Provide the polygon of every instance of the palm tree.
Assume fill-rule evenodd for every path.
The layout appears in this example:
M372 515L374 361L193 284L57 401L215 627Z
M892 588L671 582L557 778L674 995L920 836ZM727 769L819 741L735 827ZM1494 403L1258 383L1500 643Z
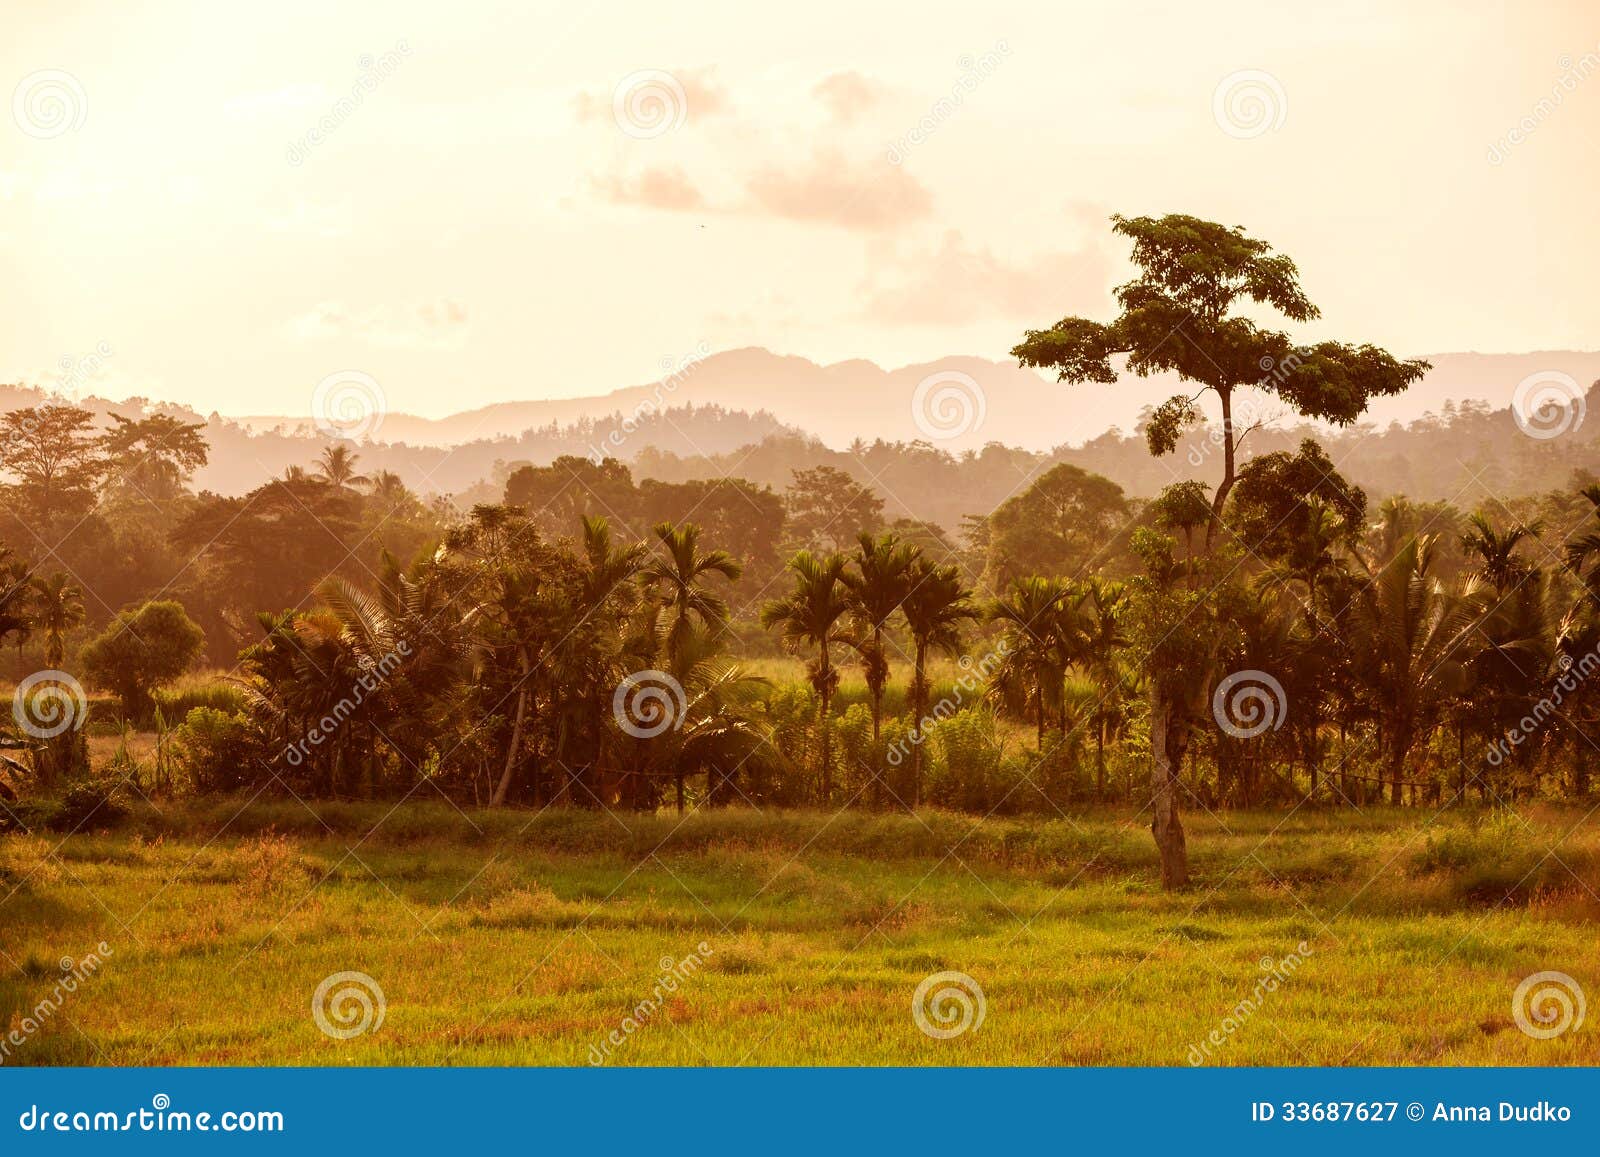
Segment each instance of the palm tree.
M67 632L84 621L85 614L81 588L71 582L67 574L58 571L48 579L33 577L30 582L35 609L35 623L45 634L45 661L52 667L59 667L64 660L64 640Z
M416 504L416 498L406 485L399 474L388 470L379 470L370 479L370 493L380 509L386 511L396 511L403 507L410 507Z
M501 769L489 793L490 807L506 803L524 755L524 736L541 682L549 677L544 652L556 633L553 600L540 580L550 555L523 511L502 505L482 504L475 506L466 524L452 528L439 552L440 578L457 591L469 591L470 604L462 615L463 624L472 632L479 661L474 684L482 699L480 711L497 716L505 702L514 701Z
M692 774L706 774L708 801L722 801L733 789L735 775L769 748L770 731L765 721L761 693L768 681L745 673L736 662L717 654L715 641L697 631L689 636L683 652L680 683L684 695L673 725L648 738L631 742L648 763L672 776L676 786L676 809L681 816L685 808L685 779Z
M1098 698L1093 713L1096 747L1097 797L1103 800L1105 789L1105 765L1104 752L1108 721L1117 714L1122 696L1124 676L1117 658L1129 641L1123 629L1130 599L1123 583L1094 576L1088 581L1082 603L1084 628L1081 643L1081 660L1098 687Z
M4 643L9 635L15 635L19 650L35 626L31 605L34 601L31 571L26 563L13 557L11 549L0 543L0 644Z
M645 564L641 573L642 582L657 593L663 607L671 611L672 619L664 640L669 670L681 679L686 669L688 645L697 621L704 630L713 634L726 624L729 614L727 601L707 587L709 579L717 574L729 582L737 581L743 571L742 565L726 551L716 550L701 554L698 548L700 527L691 523L679 528L663 521L654 527L654 534L664 546L665 554L656 553Z
M1465 681L1467 653L1462 638L1473 626L1474 610L1470 600L1452 598L1431 573L1436 537L1424 534L1404 539L1387 565L1365 584L1351 608L1352 642L1366 660L1357 673L1369 686L1380 723L1391 784L1391 804L1401 804L1404 764L1414 744L1433 727L1438 710Z
M1476 513L1468 518L1470 529L1460 537L1463 550L1479 559L1479 571L1492 585L1497 595L1504 597L1509 591L1532 573L1533 567L1515 555L1518 545L1525 539L1536 537L1542 529L1542 522L1516 525L1500 533L1484 515Z
M1034 708L1037 726L1037 746L1042 753L1048 706L1058 703L1068 661L1063 609L1071 591L1064 579L1033 576L1013 580L1007 596L991 603L987 609L988 618L1003 625L1007 644L1003 663L995 670L994 688L1003 698L1018 699Z
M1600 607L1600 564L1594 560L1600 559L1600 532L1592 529L1582 535L1569 539L1566 551L1566 566L1582 582L1589 601ZM1579 491L1592 505L1596 518L1600 518L1600 484L1591 484Z
M912 686L913 737L911 767L913 809L920 805L922 724L927 709L928 683L925 672L927 654L931 648L954 654L960 647L960 628L964 622L981 618L981 611L971 602L971 591L963 583L959 569L955 564L937 565L920 556L910 570L910 589L901 604L914 645L914 674Z
M819 724L821 732L821 799L826 804L831 794L831 742L829 708L839 677L832 665L831 646L836 640L835 626L851 607L843 578L847 560L843 555L829 554L820 558L804 549L792 558L787 567L794 575L795 587L789 596L766 603L760 617L764 628L780 627L784 642L796 651L815 646L817 654L810 671L812 685L819 695Z
M874 766L874 805L880 804L883 776L881 742L882 701L888 678L889 668L882 635L889 619L898 611L910 588L911 566L920 555L919 548L901 542L895 534L888 532L876 538L867 531L858 535L858 548L851 560L857 569L844 575L851 605L851 615L864 635L858 646L869 695L872 715Z
M355 466L358 456L345 442L337 442L326 446L317 461L317 468L313 477L337 489L355 489L369 483L370 478L356 472Z

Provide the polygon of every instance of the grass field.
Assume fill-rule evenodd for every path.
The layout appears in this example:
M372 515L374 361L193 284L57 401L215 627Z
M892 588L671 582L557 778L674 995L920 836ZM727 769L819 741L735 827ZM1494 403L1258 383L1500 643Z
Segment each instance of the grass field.
M1556 969L1600 995L1600 834L1580 810L1531 807L1520 814L1302 811L1189 817L1198 886L1175 896L1159 891L1149 836L1124 814L1094 813L1049 823L899 815L728 812L677 816L457 812L446 804L304 806L224 802L137 811L113 832L0 836L0 1022L22 1037L4 1064L817 1064L1600 1064L1600 1013L1553 1039L1534 1039L1513 1022L1512 995L1525 976ZM924 977L952 969L969 975L983 993L983 1022L946 1040L919 1030L911 1004ZM338 972L364 972L383 989L383 1020L347 1040L320 1031L311 1009L320 982ZM25 1027L60 978L60 958L81 960L103 942L109 953L43 1023Z

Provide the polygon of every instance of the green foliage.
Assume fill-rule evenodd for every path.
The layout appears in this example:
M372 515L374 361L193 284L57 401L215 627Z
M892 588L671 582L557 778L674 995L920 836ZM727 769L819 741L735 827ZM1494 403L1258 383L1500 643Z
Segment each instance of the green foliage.
M117 693L127 714L137 720L149 720L153 706L152 690L177 678L195 661L203 648L204 634L176 600L150 601L136 610L120 612L104 630L83 649L82 657L88 674L95 682Z
M179 771L195 791L202 794L232 792L254 785L260 778L265 752L261 737L243 714L207 707L194 707L171 735L172 757Z
M82 830L96 830L115 827L130 813L121 778L108 774L97 775L85 775L69 783L54 806L45 816L45 826L56 832L72 832Z
M1241 468L1233 499L1233 527L1251 552L1268 559L1289 558L1300 550L1310 534L1321 529L1318 520L1326 516L1341 539L1353 542L1365 525L1366 493L1343 478L1321 446L1307 438L1293 455L1281 451L1260 455Z
M1079 575L1094 569L1112 569L1117 560L1111 547L1129 520L1130 505L1120 486L1101 476L1063 462L1041 475L1029 487L1000 505L988 516L989 549L986 572L990 585L999 590L1014 579L1029 575Z
M931 741L935 755L928 768L926 795L932 805L967 811L986 812L1004 793L1006 785L1003 781L1004 744L993 712L981 708L959 712L932 728Z
M183 721L195 708L209 708L226 713L239 713L245 710L248 698L239 687L226 682L197 679L193 681L180 681L178 686L155 689L151 697L164 719Z

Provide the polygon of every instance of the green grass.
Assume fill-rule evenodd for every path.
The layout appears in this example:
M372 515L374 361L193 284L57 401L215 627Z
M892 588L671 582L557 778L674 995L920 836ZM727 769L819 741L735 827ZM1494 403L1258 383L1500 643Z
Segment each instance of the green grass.
M1579 810L1530 808L1518 816L1430 815L1420 811L1254 813L1188 819L1197 887L1177 895L1160 892L1148 835L1126 814L1094 813L1048 823L898 815L728 812L677 817L555 812L458 813L445 804L328 804L214 802L138 810L114 832L0 837L0 1023L14 1029L59 978L57 959L110 947L104 964L6 1064L585 1064L609 1033L619 1032L609 1064L1180 1064L1264 979L1259 961L1309 949L1302 964L1211 1052L1210 1064L1591 1064L1600 1062L1600 835ZM1522 977L1547 969L1569 973L1586 986L1592 1007L1584 1025L1549 1041L1529 1038L1512 1022L1512 994ZM370 974L387 998L381 1027L348 1040L330 1039L313 1022L311 996L325 976L347 970ZM970 974L986 997L983 1025L947 1041L926 1036L912 1020L912 995L925 976L950 969ZM630 1034L621 1027L669 966L705 942L704 964Z

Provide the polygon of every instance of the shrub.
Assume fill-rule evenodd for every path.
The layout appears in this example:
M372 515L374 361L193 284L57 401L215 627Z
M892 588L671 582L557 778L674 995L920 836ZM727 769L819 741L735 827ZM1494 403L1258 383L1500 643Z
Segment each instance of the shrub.
M1005 793L1000 786L1003 747L993 713L985 707L959 712L931 728L932 747L936 749L936 758L930 759L926 795L929 803L961 810L989 811L994 799Z
M172 755L178 769L186 775L194 790L201 793L234 791L253 785L263 773L265 753L260 738L245 716L207 707L197 707L189 712L184 721L171 735Z
M120 788L121 780L108 776L85 776L70 784L54 808L45 817L45 826L56 832L71 832L83 828L93 829L113 827L128 815L128 809Z
M148 721L153 710L152 690L177 678L196 660L204 644L204 634L177 602L170 601L149 601L135 611L125 610L117 615L103 632L87 644L81 654L90 678L120 696L125 714L137 721Z

